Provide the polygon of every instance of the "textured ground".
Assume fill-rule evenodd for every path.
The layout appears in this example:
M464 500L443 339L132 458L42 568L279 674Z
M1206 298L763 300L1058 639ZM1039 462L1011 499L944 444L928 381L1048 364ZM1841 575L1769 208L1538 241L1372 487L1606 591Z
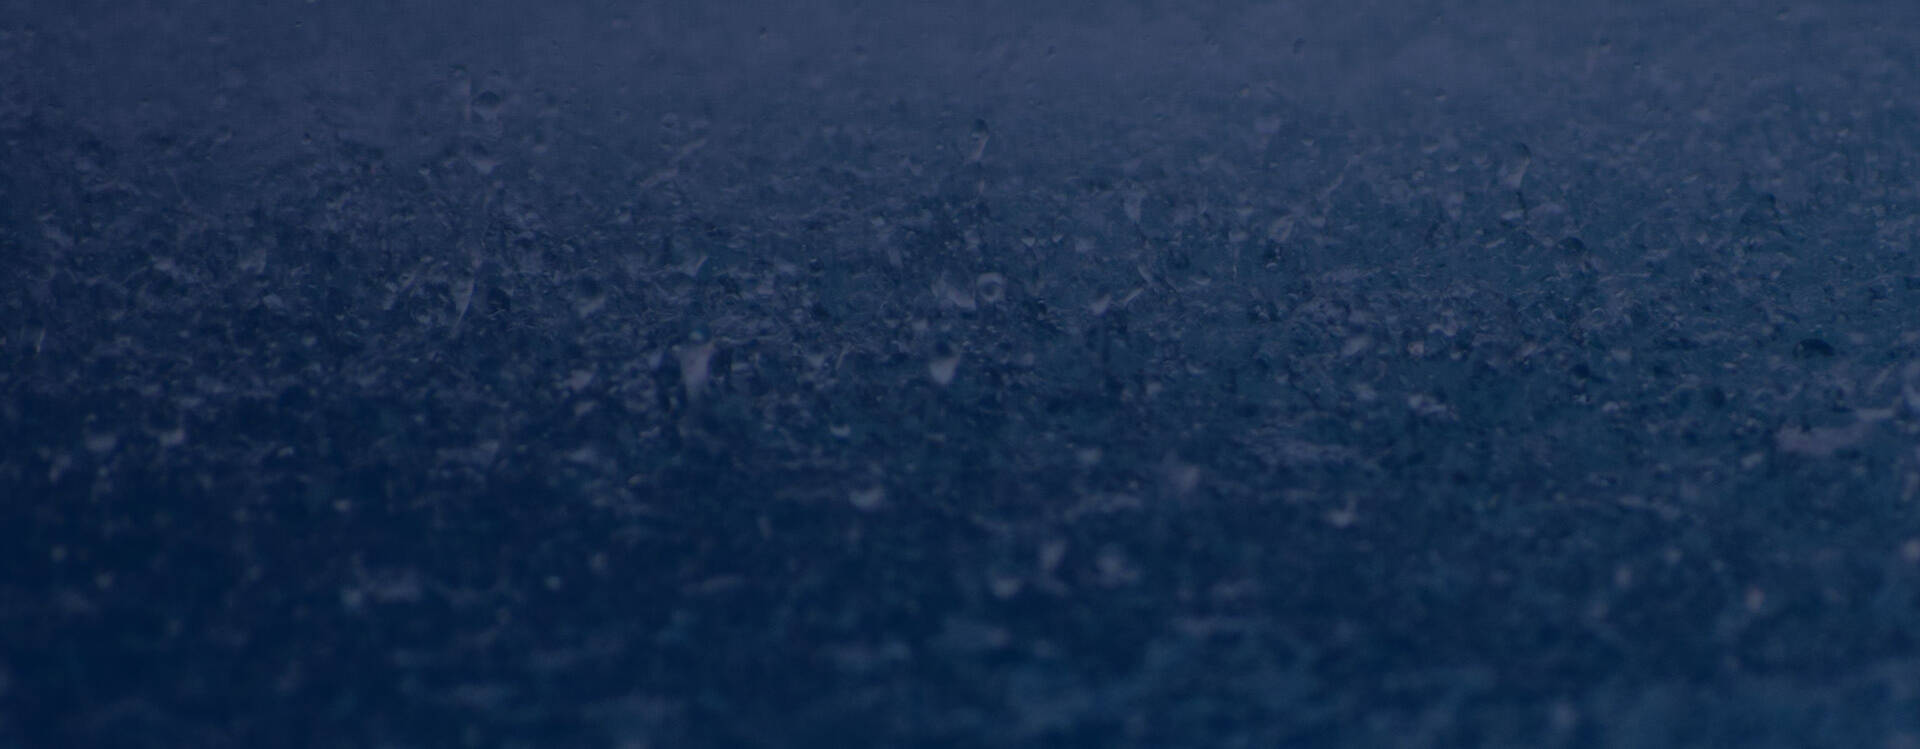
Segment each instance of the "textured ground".
M0 746L1582 746L1920 745L1920 11L1894 3L1633 2L1587 11L1498 2L1201 3L860 3L470 3L0 3Z

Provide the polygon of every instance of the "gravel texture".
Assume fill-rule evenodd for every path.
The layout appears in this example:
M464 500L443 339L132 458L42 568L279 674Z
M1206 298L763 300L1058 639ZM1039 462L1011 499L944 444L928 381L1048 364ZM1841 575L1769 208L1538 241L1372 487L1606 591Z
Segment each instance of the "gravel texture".
M0 746L520 746L1920 746L1920 6L1895 3L1618 2L1591 9L1497 1L915 3L121 2L0 0Z

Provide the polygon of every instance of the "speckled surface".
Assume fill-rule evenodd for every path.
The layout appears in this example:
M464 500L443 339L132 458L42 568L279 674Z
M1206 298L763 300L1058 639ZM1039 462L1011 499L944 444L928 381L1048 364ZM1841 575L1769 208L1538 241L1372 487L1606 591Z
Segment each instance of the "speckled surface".
M1582 11L1503 2L1181 6L1173 3L773 4L266 3L0 3L0 746L1913 746L1920 742L1920 261L1920 14L1892 3L1635 2Z

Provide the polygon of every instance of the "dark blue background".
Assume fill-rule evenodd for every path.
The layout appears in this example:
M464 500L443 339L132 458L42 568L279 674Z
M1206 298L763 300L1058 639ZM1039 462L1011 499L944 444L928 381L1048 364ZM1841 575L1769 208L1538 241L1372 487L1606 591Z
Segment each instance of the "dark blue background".
M1920 742L1920 327L1920 54L1920 12L1906 3L1628 2L1586 10L1521 2L1163 3L694 3L0 2L0 746L1406 746L1915 745Z

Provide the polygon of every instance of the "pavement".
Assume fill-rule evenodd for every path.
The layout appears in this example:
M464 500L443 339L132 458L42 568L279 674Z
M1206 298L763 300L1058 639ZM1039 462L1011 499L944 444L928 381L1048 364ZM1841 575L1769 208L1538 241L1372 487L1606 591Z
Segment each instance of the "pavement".
M508 3L0 3L0 746L751 746L1920 746L1920 72L1920 10L1887 3L1622 2L1581 9L1512 2L1183 3Z

